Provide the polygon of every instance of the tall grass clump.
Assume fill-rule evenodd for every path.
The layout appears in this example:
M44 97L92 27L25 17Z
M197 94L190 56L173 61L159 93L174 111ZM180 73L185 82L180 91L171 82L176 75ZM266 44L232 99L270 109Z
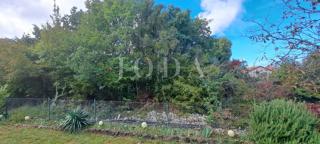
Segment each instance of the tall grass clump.
M315 116L314 116L305 108L304 104L300 103L296 103L292 101L278 100L274 100L270 102L265 102L254 106L254 109L250 116L249 129L249 139L255 143L264 144L292 144L309 143L320 142L319 134L316 129L318 122Z

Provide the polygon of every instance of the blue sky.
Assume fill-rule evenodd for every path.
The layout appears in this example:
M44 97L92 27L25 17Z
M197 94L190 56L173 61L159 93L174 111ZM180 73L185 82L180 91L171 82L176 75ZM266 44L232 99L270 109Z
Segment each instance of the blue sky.
M191 11L193 17L200 17L212 20L209 25L214 35L221 37L227 37L233 42L232 53L233 51L232 59L242 59L247 61L250 66L255 65L267 65L268 61L260 59L266 55L269 59L275 55L272 46L267 46L263 44L254 42L248 39L245 35L248 34L247 30L254 28L254 25L248 21L251 20L261 20L268 17L271 22L276 22L280 15L282 8L277 3L281 0L155 0L157 4L173 5L182 9L187 9ZM9 37L7 38L21 37L23 33L31 33L32 29L32 24L40 25L45 23L50 20L49 16L52 12L53 0L0 0L0 37ZM82 9L85 9L84 2L86 0L56 0L60 8L62 14L68 14L72 6L75 6Z
M226 37L230 39L233 43L232 50L232 58L235 59L246 60L250 66L257 65L268 65L271 59L276 55L274 49L273 45L266 45L261 43L257 43L249 39L246 35L249 34L248 30L256 28L249 20L256 20L261 21L267 18L271 21L276 22L280 17L282 12L281 10L281 6L278 5L279 1L273 0L232 0L235 1L239 1L241 5L241 9L237 14L235 19L233 19L229 26L224 29L220 32L214 34L221 37ZM183 9L187 9L191 11L193 17L196 17L205 10L201 7L201 3L204 0L157 0L157 3L161 3L165 5L173 5L179 7ZM210 2L215 2L218 0L207 0ZM224 1L228 4L228 0L221 0ZM228 11L224 11L222 12L228 13Z

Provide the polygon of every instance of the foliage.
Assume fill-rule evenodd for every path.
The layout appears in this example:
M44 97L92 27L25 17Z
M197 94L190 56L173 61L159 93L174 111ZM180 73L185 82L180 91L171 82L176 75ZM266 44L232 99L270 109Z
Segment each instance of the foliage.
M211 126L213 126L215 124L217 119L216 118L214 115L215 114L209 113L206 119L206 123Z
M202 89L199 87L193 86L187 83L186 83L179 81L174 81L173 86L172 84L172 89L170 90L170 94L174 95L176 97L173 97L173 103L179 107L180 108L184 108L182 109L189 112L198 111L202 111L200 110L196 110L197 106L201 105L201 103L203 99L201 98L202 94Z
M284 96L288 97L292 97L306 101L312 101L310 102L318 101L320 100L320 96L319 89L320 91L319 76L319 70L320 62L319 60L320 56L318 52L314 52L306 57L302 62L298 62L293 60L287 61L282 62L279 68L273 74L272 80L274 81L273 87L274 91L278 91L280 90L276 88L284 88Z
M319 136L318 132L316 130L316 126L318 123L317 119L309 112L306 110L305 106L301 103L296 103L292 101L278 100L274 100L270 102L265 102L255 106L253 111L250 117L249 130L249 136L252 141L259 143L273 143L277 144L284 143L312 143L312 140Z
M190 76L195 77L199 75L195 72L191 73L190 69L195 70L194 66L194 62L196 58L206 66L212 63L214 58L219 63L224 62L229 60L231 54L230 50L231 44L227 39L216 39L211 37L208 27L205 21L200 19L191 19L190 13L171 6L165 8L160 5L155 5L152 0L136 1L119 0L121 1L108 0L103 2L94 2L88 3L88 14L84 16L78 32L79 47L71 57L69 65L75 71L77 80L81 81L87 85L91 85L90 89L97 94L97 86L99 89L98 97L100 94L116 91L124 92L125 98L146 99L154 97L161 101L167 100L176 97L177 103L183 103L187 101L184 105L190 107L188 103L192 103L202 89L197 85L191 84L177 77L172 77L176 71L176 66L175 59L180 62L180 72L179 76L184 78ZM151 75L147 76L149 72L148 61L152 62L154 66L151 70L154 72ZM167 58L167 72L161 67ZM167 89L173 89L179 91L178 93L167 93ZM119 79L119 72L120 68L124 71L121 79ZM123 59L123 67L119 67L119 58ZM134 73L137 69L142 75L138 76ZM135 91L126 93L128 87ZM134 63L140 58L138 65ZM181 95L186 94L185 98Z
M309 110L318 117L320 117L320 104L308 103L307 105L306 103L308 110Z
M201 132L201 134L203 137L208 138L212 136L213 132L213 130L211 128L207 127L205 128L203 128Z
M8 89L8 85L1 86L0 84L0 109L5 103L6 98L10 96L10 93Z
M209 97L204 98L205 102L204 101L206 109L207 107L208 112L213 112L215 111L222 106L231 105L236 103L242 99L243 99L249 90L249 86L247 84L245 79L243 78L239 78L240 76L236 73L238 72L234 71L225 72L221 71L216 75L212 75L212 74L205 78L203 81L202 87L205 88L205 94L209 95L207 96Z
M89 115L85 112L79 109L77 109L72 111L71 111L67 113L65 117L61 123L61 128L66 131L73 133L79 132L80 131L85 128L89 126L90 124L88 120Z
M10 91L12 96L17 96L21 95L26 96L31 95L36 96L40 95L43 91L40 86L41 84L41 79L37 72L37 68L31 60L32 56L30 49L27 44L23 42L23 40L0 39L0 85L8 84L8 88ZM29 83L30 80L33 83Z
M299 78L297 85L294 91L294 93L298 96L308 99L315 99L320 100L320 53L318 52L314 52L307 57L302 64L301 68L298 67L298 70L302 72L301 73L299 76L298 74Z
M58 5L54 5L51 21L41 26L34 26L33 36L27 35L15 40L7 39L0 39L0 81L8 84L13 97L45 97L54 98L54 102L60 98L111 100L130 100L145 101L149 100L173 102L189 112L199 112L203 113L215 110L224 101L228 101L234 97L241 98L246 89L240 71L229 67L232 43L226 38L212 37L207 21L199 18L192 18L190 12L171 6L165 7L156 3L152 0L111 0L97 1L86 1L87 11L78 10L72 7L70 15L61 16ZM193 105L201 106L203 109L192 109Z
M288 97L305 101L314 102L320 100L319 71L319 50L320 46L318 41L320 33L319 28L319 20L318 16L320 12L320 3L317 1L308 0L304 1L298 0L282 0L277 7L281 7L282 11L278 21L274 18L271 23L267 17L264 22L255 20L253 22L258 26L251 30L249 38L255 41L273 45L277 54L273 59L275 63L275 68L277 68L274 73L271 81L260 83L258 85L266 88L266 90L257 87L258 95L262 96L269 92L266 97L269 99L280 97Z

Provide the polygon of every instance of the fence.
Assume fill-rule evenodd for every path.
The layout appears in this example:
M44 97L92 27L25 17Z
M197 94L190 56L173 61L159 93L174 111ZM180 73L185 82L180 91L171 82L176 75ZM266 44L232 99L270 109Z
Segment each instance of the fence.
M170 103L162 103L140 102L111 101L85 100L54 100L42 98L10 98L6 100L5 110L5 114L9 115L9 117L20 117L29 116L33 118L52 120L58 120L64 118L66 113L71 110L79 108L85 111L89 114L90 120L94 122L102 120L111 122L128 123L132 124L144 122L147 122L152 125L169 125L172 127L204 127L207 123L207 117L204 113L187 112L182 108ZM216 127L221 127L221 125L226 125L225 120L232 116L226 111L222 111L214 116L216 121L215 123ZM190 108L192 109L205 111L204 107L195 105ZM222 121L218 122L219 113Z
M10 116L18 115L22 117L27 115L34 118L38 118L52 120L58 120L63 118L67 112L71 110L80 108L88 113L91 121L97 121L101 120L114 122L135 123L139 123L145 121L151 124L165 124L191 126L200 126L205 125L204 115L198 114L185 114L183 113L172 105L168 103L150 103L134 102L112 101L83 100L60 100L54 101L50 99L32 98L8 98L6 104L5 108L6 113Z

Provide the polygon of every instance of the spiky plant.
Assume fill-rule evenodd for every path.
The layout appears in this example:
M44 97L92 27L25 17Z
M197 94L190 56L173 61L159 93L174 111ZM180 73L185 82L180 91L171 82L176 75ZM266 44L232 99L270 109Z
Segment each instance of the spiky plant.
M204 127L201 131L201 135L206 138L207 138L211 137L213 132L212 128L206 127L205 129Z
M75 133L80 131L89 126L90 124L88 120L89 115L85 112L79 109L77 109L72 111L71 111L67 113L60 126L65 131L72 132L70 133Z

